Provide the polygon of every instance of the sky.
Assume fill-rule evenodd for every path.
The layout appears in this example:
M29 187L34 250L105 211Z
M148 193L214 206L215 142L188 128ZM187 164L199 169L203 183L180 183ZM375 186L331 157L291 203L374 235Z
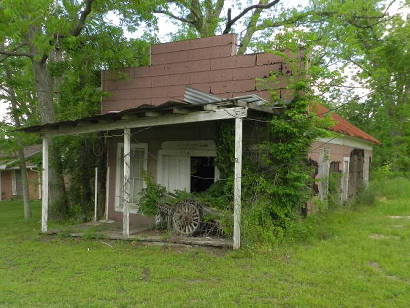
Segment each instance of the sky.
M159 19L158 26L159 31L158 36L161 42L165 42L169 41L169 35L177 31L177 26L168 18L161 15ZM232 9L232 17L236 16L240 11L237 7L238 0L226 0L222 15L227 15L227 9L231 7ZM284 7L289 8L294 8L300 6L306 6L310 0L301 0L297 1L286 2ZM0 101L0 120L6 119L7 115L8 102ZM401 4L405 0L396 1L389 9L390 14L396 14ZM120 23L118 16L113 13L107 15L107 21L111 22L117 25ZM132 33L128 32L125 28L125 36L129 38L138 38L143 34L143 30ZM242 6L246 7L247 4L252 3L257 3L258 1L241 0ZM409 8L408 10L399 12L403 15L408 16L409 12ZM237 33L243 30L239 26L235 30Z

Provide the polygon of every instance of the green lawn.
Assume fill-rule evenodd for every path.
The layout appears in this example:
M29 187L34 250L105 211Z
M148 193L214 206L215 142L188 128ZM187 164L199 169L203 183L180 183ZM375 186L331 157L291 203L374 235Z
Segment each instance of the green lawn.
M119 307L142 306L153 307L164 306L168 307L273 306L300 307L410 307L410 218L391 218L387 216L410 216L410 182L402 180L381 185L376 204L372 206L362 206L354 210L346 208L329 212L316 226L316 237L310 241L251 251L232 252L212 249L148 246L135 242L107 242L99 240L82 240L39 235L40 223L40 203L34 203L34 218L27 224L22 219L23 210L21 202L0 202L0 307Z

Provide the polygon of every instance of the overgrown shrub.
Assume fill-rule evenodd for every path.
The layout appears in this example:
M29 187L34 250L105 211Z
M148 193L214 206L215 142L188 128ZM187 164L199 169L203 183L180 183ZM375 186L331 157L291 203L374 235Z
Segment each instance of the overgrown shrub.
M328 183L328 191L327 200L328 206L329 208L333 208L339 206L341 202L340 197L341 192L340 189L341 173L339 172L331 171L329 172Z
M158 204L160 203L166 192L165 187L154 183L151 176L145 176L145 180L147 187L140 193L139 206L140 211L146 215L154 216L159 214L159 209Z

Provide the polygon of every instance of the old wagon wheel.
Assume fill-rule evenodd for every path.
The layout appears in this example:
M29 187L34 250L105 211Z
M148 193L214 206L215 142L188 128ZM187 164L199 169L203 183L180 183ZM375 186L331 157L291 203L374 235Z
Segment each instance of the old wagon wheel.
M201 205L194 200L187 199L182 201L178 203L175 209L173 216L173 221L174 229L177 233L189 236L189 235L193 235L200 230L202 219L202 210Z

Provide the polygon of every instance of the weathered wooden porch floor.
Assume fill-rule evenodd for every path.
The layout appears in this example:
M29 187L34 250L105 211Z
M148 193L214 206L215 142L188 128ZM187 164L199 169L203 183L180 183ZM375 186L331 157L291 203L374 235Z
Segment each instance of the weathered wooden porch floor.
M232 248L233 244L232 240L214 237L188 237L180 236L160 230L154 230L146 227L130 228L130 237L124 237L122 233L122 224L119 222L112 222L100 221L98 222L91 222L75 225L63 226L50 230L45 234L52 235L56 235L58 234L70 237L75 237L91 239L124 240L125 241L137 241L150 243L175 244L193 246L200 246L226 248Z

